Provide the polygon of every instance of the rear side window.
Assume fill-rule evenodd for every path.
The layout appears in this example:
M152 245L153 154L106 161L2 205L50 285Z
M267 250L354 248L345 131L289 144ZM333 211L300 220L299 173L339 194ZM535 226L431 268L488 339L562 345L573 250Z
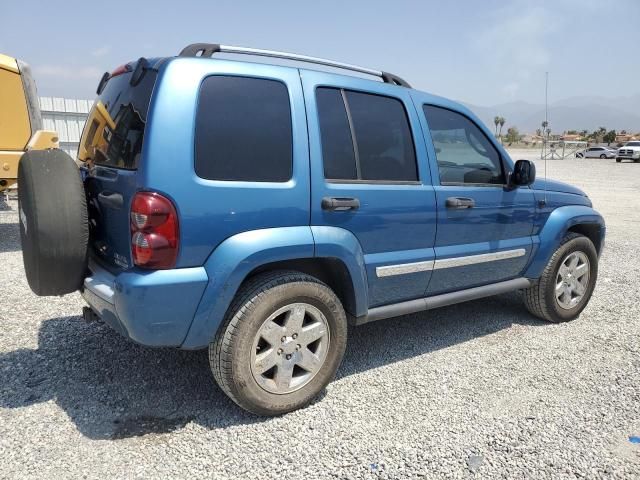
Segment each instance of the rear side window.
M102 94L98 97L86 124L81 146L87 153L81 160L92 160L94 164L126 169L137 169L142 150L143 139L149 105L157 74L154 70L147 70L141 81L135 86L130 86L131 73L122 74L111 78L106 85ZM104 109L98 108L98 104L103 105Z
M333 180L396 181L417 181L418 177L414 144L406 112L401 101L395 98L333 88L322 87L317 89L316 96L321 136L325 179Z
M325 179L358 179L353 141L350 130L349 122L341 91L337 89L319 88L316 94L322 140L322 150Z
M198 176L204 179L234 181L275 182L286 182L292 177L292 126L290 104L287 87L279 81L246 77L226 76L210 76L204 80L201 87L196 119L195 146L195 169Z
M466 116L448 109L425 104L423 107L436 153L441 184L505 184L500 154L477 125Z

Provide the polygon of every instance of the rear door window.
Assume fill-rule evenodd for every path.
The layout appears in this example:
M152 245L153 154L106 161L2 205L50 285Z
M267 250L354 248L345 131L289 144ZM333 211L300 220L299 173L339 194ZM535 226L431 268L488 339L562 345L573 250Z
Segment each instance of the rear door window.
M264 182L286 182L292 178L292 126L290 100L286 85L279 81L257 78L233 76L210 76L203 81L200 92L196 118L195 147L195 170L199 177L212 180Z
M322 153L325 179L354 179L358 178L353 140L351 134L349 122L342 95L340 90L331 88L319 88L316 93L320 127L322 139Z
M325 179L331 180L349 180L391 182L395 181L413 182L418 180L415 148L408 118L403 103L396 98L334 88L322 87L317 89L316 96L321 133Z

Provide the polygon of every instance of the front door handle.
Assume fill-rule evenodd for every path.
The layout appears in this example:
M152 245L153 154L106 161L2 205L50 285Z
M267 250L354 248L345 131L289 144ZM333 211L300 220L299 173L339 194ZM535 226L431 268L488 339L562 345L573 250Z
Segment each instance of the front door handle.
M352 197L323 197L321 204L322 210L340 211L353 210L357 210L360 206L359 199Z
M462 197L450 197L446 199L446 207L453 209L464 209L471 208L475 207L475 202L472 198Z

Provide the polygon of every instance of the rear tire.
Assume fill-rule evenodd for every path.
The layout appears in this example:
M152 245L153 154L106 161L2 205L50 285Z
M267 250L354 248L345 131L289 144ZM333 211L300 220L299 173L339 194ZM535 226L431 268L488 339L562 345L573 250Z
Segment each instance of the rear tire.
M621 158L616 158L616 162L619 163L621 163Z
M87 264L88 225L86 201L83 185L77 165L65 152L56 149L37 151L28 151L21 157L18 170L18 181L20 232L24 267L29 285L33 292L41 296L61 295L73 292L81 287L86 272Z
M596 283L598 270L598 258L596 250L592 242L587 237L574 233L569 233L552 256L537 284L524 290L524 303L529 312L541 319L555 323L569 321L578 317L589 301ZM575 266L571 267L572 260L577 260Z
M258 415L278 415L306 406L320 393L333 378L344 354L347 336L347 319L340 301L330 288L312 276L292 271L276 271L257 275L242 286L228 312L227 317L209 348L209 359L212 372L220 388L239 406Z

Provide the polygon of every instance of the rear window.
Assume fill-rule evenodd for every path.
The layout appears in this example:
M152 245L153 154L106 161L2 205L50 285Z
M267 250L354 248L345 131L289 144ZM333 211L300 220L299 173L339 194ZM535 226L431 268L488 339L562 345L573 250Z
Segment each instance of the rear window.
M274 80L233 76L210 76L204 80L201 87L196 119L195 152L195 170L199 177L212 180L264 182L286 182L292 177L292 124L289 95L286 85Z
M81 152L80 159L85 160L92 160L93 164L126 169L136 169L142 152L143 140L148 110L157 74L154 70L147 70L141 81L135 86L130 85L131 73L122 74L112 78L108 81L101 95L97 98L87 122L81 143ZM105 110L108 117L103 119ZM99 108L98 104L103 105L104 109ZM86 153L82 156L82 149Z
M379 95L326 87L319 87L316 92L322 147L324 174L327 180L343 181L414 182L418 180L415 149L407 115L402 102L395 98Z

